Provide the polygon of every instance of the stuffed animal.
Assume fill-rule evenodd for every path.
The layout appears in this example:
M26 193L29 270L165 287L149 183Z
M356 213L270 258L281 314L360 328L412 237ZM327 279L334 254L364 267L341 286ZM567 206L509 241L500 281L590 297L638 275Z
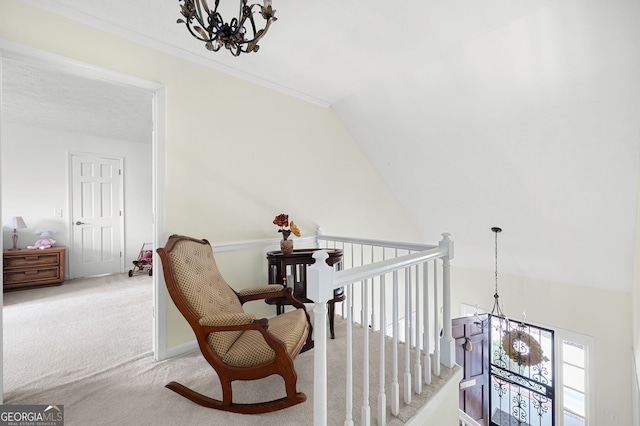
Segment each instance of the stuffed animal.
M36 242L34 246L28 246L27 249L46 249L51 247L55 244L55 240L50 238L50 234L55 233L55 230L39 230L34 233L39 234L40 239Z

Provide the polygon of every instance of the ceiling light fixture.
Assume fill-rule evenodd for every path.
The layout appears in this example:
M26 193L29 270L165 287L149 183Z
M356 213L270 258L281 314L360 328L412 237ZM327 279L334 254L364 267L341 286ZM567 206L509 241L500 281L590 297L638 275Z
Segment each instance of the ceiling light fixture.
M506 320L507 329L509 326L509 320L505 314L503 313L502 308L499 302L498 283L498 233L502 232L502 229L498 227L492 227L491 231L495 233L495 282L494 303L491 313L486 316L488 317L484 320L480 319L477 310L477 302L476 304L475 321L476 325L480 326L484 329L485 324L488 320L490 316L494 316L500 319L500 321ZM523 322L524 320L524 312L523 314Z
M228 23L224 21L218 10L220 0L215 0L215 6L212 11L209 7L206 0L178 0L181 4L181 13L185 19L178 19L176 23L184 23L193 37L204 42L207 49L216 52L223 47L229 50L234 56L238 56L242 53L257 52L259 48L258 42L267 32L272 22L276 20L272 6L272 0L264 0L264 5L256 4L247 5L247 0L240 0L239 17L235 17ZM265 22L263 29L257 29L254 17L257 13L261 15Z
M492 227L491 231L495 233L495 282L494 305L490 315L495 316L502 318L506 318L506 316L503 312L501 307L499 303L498 284L498 233L502 232L502 229L498 227Z

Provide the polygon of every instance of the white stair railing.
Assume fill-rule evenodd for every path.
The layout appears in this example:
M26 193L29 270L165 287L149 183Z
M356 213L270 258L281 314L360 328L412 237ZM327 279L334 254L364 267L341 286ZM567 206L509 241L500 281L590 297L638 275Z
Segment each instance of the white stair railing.
M342 312L346 314L346 337L347 341L346 366L346 402L345 425L353 425L353 373L353 342L354 312L360 312L359 318L364 338L362 354L363 393L360 424L371 425L371 408L369 404L369 338L371 331L379 330L380 353L377 367L380 372L380 382L371 386L377 386L376 412L377 424L386 424L387 400L390 406L392 415L397 415L402 407L398 371L398 348L404 343L404 366L402 392L402 404L410 404L412 393L421 393L423 384L431 383L431 367L436 375L440 375L440 363L449 368L455 365L454 341L451 335L450 276L450 260L453 256L453 243L446 233L437 246L429 246L337 237L319 235L319 248L343 248L345 270L336 271L325 263L328 255L323 249L314 254L315 263L307 270L307 296L314 301L315 346L314 351L314 425L327 425L326 302L332 298L334 289L344 288L347 296ZM391 396L387 399L385 379L385 344L389 333L392 338ZM442 280L438 280L436 263L442 262ZM393 299L390 307L386 299ZM433 280L428 280L431 269ZM411 360L412 347L414 352L412 365ZM394 258L387 258L387 254L393 254ZM392 316L391 325L386 321ZM434 365L430 362L432 352ZM372 259L367 265L365 259ZM404 287L398 284L404 280Z

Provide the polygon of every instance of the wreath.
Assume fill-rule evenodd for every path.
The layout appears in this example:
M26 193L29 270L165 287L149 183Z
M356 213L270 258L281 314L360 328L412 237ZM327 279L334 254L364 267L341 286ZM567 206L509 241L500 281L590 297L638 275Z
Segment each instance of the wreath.
M502 340L502 347L509 358L521 366L530 366L540 364L543 360L543 353L539 343L530 334L520 330L513 330L508 333L506 333Z

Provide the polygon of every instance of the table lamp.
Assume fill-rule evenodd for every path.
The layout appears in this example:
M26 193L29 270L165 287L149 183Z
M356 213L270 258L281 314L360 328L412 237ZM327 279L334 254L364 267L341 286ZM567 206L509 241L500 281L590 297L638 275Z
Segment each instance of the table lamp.
M22 217L18 216L13 216L8 218L4 225L5 228L13 228L13 233L12 238L13 246L11 250L18 250L17 245L18 237L17 233L17 229L22 229L27 227Z

